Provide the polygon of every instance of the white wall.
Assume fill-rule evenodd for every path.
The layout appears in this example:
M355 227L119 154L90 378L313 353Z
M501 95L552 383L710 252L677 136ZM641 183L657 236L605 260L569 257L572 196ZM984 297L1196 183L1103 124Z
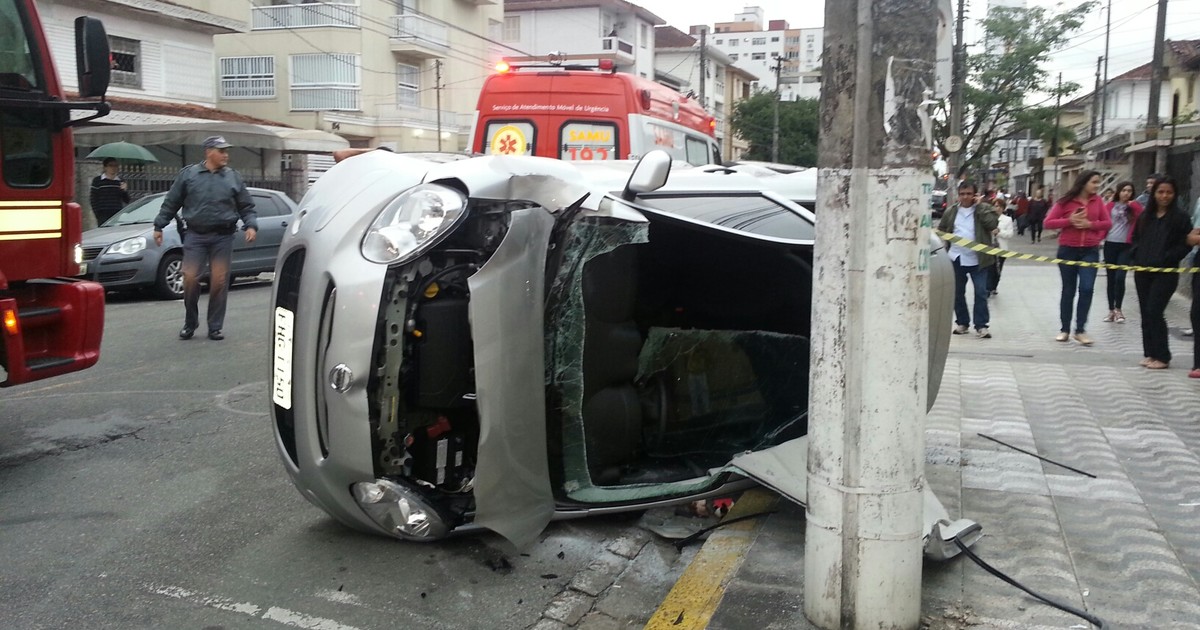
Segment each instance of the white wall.
M507 12L505 17L520 16L520 42L503 41L503 43L539 56L555 51L571 54L596 52L601 49L601 29L600 10L592 7L535 11ZM636 51L636 25L628 22L617 31L619 37L633 43Z
M78 87L75 74L74 19L82 14L102 19L108 35L141 41L142 89L110 87L108 94L112 96L194 103L207 106L215 105L215 76L212 34L168 26L160 22L136 19L130 12L108 13L89 8L84 9L62 3L41 1L38 6L50 44L53 57L65 89L74 90Z
M1104 114L1106 132L1133 129L1145 123L1149 106L1150 80L1140 80L1138 81L1121 81L1109 84L1106 98L1107 102ZM1166 121L1171 116L1171 87L1169 82L1164 82L1160 95L1159 120Z

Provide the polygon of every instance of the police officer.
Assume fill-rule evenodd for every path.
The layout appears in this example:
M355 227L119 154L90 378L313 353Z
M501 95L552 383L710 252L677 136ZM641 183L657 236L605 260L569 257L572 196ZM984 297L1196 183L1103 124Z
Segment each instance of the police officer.
M179 334L180 339L191 339L198 327L199 277L207 261L210 271L210 287L207 313L208 339L224 340L222 329L227 305L229 273L234 236L239 217L244 227L246 243L252 243L256 239L257 225L254 204L239 173L228 166L230 144L221 136L210 136L203 141L205 161L185 167L175 179L154 222L154 241L160 247L163 239L162 231L181 208L186 227L183 236L183 258L185 323Z

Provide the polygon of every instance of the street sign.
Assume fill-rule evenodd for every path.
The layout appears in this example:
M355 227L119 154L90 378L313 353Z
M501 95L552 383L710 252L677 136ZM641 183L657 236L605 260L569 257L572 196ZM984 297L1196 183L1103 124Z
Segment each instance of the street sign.
M945 140L944 145L948 152L953 153L960 151L962 148L962 140L960 136L952 135Z

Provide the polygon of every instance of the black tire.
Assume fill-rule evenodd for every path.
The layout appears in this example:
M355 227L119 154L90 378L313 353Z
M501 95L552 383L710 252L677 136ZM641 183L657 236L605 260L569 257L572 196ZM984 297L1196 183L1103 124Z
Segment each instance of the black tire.
M161 259L154 287L155 292L160 298L170 300L183 298L182 254L176 250L164 255Z

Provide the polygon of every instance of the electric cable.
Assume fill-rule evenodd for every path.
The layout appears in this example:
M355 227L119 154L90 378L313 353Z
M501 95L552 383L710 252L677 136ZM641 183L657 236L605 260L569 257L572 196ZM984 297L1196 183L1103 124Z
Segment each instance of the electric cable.
M1045 604L1083 619L1099 628L1104 628L1104 622L1099 618L1091 614L1064 603L1058 602L1040 594L1023 585L978 557L959 537L955 536L953 540L960 550L987 572L1016 588L1026 593Z
M1095 475L1052 460L1032 452L1007 443L993 437L981 433L977 433L978 436L1022 453L1029 455L1046 462L1077 473L1094 479L1098 478Z

